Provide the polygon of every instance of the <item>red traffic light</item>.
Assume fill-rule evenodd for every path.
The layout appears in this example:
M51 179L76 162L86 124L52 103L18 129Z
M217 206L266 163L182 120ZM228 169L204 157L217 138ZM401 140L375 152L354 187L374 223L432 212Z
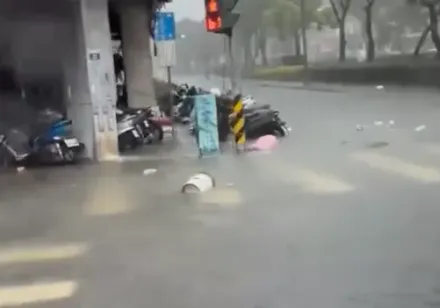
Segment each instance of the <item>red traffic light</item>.
M218 31L222 29L222 20L220 12L220 5L219 0L205 0L205 7L206 11L205 24L206 30L209 32L214 32Z
M214 32L219 30L222 29L222 20L220 16L218 15L216 16L206 16L205 21L205 26L207 31L210 32Z
M206 13L209 14L214 13L218 13L220 11L219 0L205 0Z

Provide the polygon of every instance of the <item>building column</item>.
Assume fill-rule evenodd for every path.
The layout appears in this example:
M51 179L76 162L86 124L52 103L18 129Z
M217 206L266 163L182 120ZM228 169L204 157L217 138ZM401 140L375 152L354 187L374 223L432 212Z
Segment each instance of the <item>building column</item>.
M156 105L153 75L153 67L150 42L151 38L149 29L150 19L145 0L142 2L137 2L121 1L119 8L122 32L122 43L128 98L128 102L129 106L134 108L139 107L144 107L150 105Z
M74 121L75 133L87 146L87 157L103 161L114 159L119 156L116 121L116 90L110 30L108 16L108 0L79 0L72 3L73 16L72 14L72 32L73 42L69 51L66 55L65 68L67 97L69 101L68 108L69 115Z

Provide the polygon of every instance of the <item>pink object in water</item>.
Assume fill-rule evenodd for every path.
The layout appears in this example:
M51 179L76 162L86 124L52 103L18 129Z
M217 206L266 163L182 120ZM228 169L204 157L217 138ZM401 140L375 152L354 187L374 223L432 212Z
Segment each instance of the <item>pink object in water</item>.
M265 135L258 138L253 144L252 143L248 149L254 151L270 151L275 149L278 145L278 140L275 136L271 135Z

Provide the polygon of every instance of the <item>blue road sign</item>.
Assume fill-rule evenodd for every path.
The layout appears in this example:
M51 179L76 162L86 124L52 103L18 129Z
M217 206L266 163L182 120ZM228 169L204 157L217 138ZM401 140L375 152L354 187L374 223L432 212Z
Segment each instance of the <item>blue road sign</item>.
M156 17L155 30L154 37L155 41L166 41L175 40L176 36L175 23L174 13L170 12L156 12Z

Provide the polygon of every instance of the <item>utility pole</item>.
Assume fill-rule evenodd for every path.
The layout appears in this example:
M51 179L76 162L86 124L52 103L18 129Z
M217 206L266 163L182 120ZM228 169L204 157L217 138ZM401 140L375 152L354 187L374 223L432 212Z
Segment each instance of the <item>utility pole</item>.
M226 56L228 52L228 42L227 37L224 37L223 44L224 42L224 46L221 64L222 66L222 91L224 92L226 89L225 81L227 73L227 61Z
M233 54L232 41L232 28L230 32L227 36L228 40L228 47L229 67L229 75L231 87L231 93L235 93L237 89L237 84L235 70L235 63Z
M300 6L301 14L301 18L302 38L303 51L304 61L304 68L307 69L308 67L308 60L307 41L307 28L306 11L306 7L305 1L307 0L301 0Z

